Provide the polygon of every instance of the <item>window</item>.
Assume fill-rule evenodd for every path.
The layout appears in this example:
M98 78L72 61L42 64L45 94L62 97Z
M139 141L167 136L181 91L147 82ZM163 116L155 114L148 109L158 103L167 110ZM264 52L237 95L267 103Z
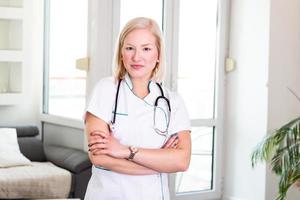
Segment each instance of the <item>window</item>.
M184 99L191 118L194 122L192 132L192 139L193 145L192 154L192 158L189 170L184 173L179 173L176 178L176 193L210 190L213 189L213 178L214 150L215 118L215 112L216 103L215 99L216 87L215 85L216 63L217 15L218 1L216 0L205 1L193 0L180 1L179 12L179 28L177 86L178 92L182 95ZM194 21L194 23L189 22Z
M75 1L71 0L45 0L45 51L44 98L44 105L43 112L47 114L77 119L81 119L85 104L86 78L86 72L76 69L76 59L84 57L87 55L87 33L88 1L84 0L79 0Z
M214 0L207 1L191 0L178 0L174 1L162 0L151 1L127 0L121 0L120 15L120 23L121 27L131 18L141 16L150 17L161 23L165 37L168 62L168 71L166 84L177 90L184 99L192 122L192 140L193 146L191 163L188 171L176 174L175 183L170 183L175 187L170 189L177 200L184 199L195 199L220 198L220 163L218 159L221 152L217 141L220 137L221 133L221 127L222 113L216 111L220 110L222 87L219 83L222 77L221 64L224 57L220 52L224 51L225 47L221 45L219 40L220 34L225 34L218 22L220 19L220 14L224 12L224 4L228 1Z

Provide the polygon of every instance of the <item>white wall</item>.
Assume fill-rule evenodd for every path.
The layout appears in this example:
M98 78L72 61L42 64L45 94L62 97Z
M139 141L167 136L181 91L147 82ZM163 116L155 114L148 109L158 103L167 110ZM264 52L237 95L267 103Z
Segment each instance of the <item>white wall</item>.
M250 167L250 155L253 148L269 130L273 130L280 127L284 123L300 115L300 102L287 90L287 86L292 89L300 96L300 56L300 14L299 10L300 6L300 1L296 0L282 1L284 0L270 1L232 0L230 45L230 56L236 59L237 63L237 70L227 75L225 114L225 181L224 199L239 200L253 199L258 200L274 200L277 194L278 179L269 168L259 164L253 171ZM295 187L288 194L288 200L295 200L300 198L299 192Z
M44 122L43 127L44 134L43 135L44 143L47 144L53 144L78 149L84 149L82 135L83 137L83 130L79 128L71 127L70 127L63 125L55 124L47 122Z
M269 95L268 116L268 130L274 130L290 120L300 115L300 102L286 89L289 87L300 96L300 18L300 0L278 1L272 1L271 7L270 34L270 58L268 91ZM268 170L268 175L266 181L266 199L269 200L274 199L276 196L278 184L278 178ZM288 193L288 200L293 200L300 199L300 192L295 189Z
M23 42L24 56L24 61L22 67L24 75L23 88L24 95L22 100L20 104L13 106L0 106L0 125L4 126L9 125L40 125L39 118L40 108L40 104L42 92L42 85L43 53L43 46L42 48L43 40L43 1L37 0L23 0L24 10L23 32L24 36Z
M260 165L254 169L251 168L251 153L257 142L265 135L267 128L267 103L268 99L267 92L267 85L269 49L269 1L255 0L232 0L231 11L231 19L229 51L229 56L236 60L236 70L228 74L226 78L225 94L226 98L225 107L225 124L224 143L225 151L224 164L225 168L224 173L224 190L223 199L228 200L263 200L265 195L265 166Z

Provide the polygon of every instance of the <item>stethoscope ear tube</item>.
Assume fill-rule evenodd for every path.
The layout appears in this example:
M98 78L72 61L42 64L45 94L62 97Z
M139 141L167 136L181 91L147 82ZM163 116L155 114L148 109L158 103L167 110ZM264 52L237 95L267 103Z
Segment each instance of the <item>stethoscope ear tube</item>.
M117 109L118 99L120 86L122 79L120 79L119 78L118 83L115 99L115 103L114 112L113 118L111 122L112 125L114 125L116 120L116 115Z
M155 105L154 103L155 107L158 105L159 98L160 100L161 98L165 100L167 102L168 106L169 112L171 112L171 108L169 99L165 97L163 90L160 84L158 83L156 83L160 90L161 94L161 96L157 97L155 101Z
M164 96L160 96L156 98L154 106L157 107L158 105L159 98L160 99L164 99L167 103L169 111L170 113L171 111L171 109L169 99Z

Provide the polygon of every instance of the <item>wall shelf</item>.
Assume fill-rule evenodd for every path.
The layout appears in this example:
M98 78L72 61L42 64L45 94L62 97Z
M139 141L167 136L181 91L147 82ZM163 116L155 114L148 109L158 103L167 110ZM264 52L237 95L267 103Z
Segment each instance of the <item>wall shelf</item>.
M19 50L0 50L0 63L1 61L10 62L19 62L23 61L23 51Z
M0 19L17 19L22 20L23 18L23 8L7 7L0 7Z
M15 7L20 8L18 7L23 7L23 0L0 0L0 7Z
M22 103L24 94L23 88L24 78L23 80L24 68L23 45L24 38L23 29L24 18L23 1L19 0L7 1L0 0L0 106L9 106L18 104Z
M23 94L21 93L0 93L0 105L3 106L8 106L15 105L21 103L23 98L22 99Z

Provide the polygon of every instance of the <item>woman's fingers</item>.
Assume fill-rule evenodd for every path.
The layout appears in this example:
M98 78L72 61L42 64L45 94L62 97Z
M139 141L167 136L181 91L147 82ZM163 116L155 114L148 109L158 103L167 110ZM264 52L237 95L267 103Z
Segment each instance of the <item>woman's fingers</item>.
M171 147L175 149L177 148L177 145L179 141L177 137L172 144L172 146Z
M100 136L104 138L107 138L109 135L110 134L103 131L99 130L95 130L90 132L90 136Z
M97 155L101 155L108 154L108 151L105 149L97 149L99 150L95 150L91 152L92 154L92 155L96 156Z
M172 136L168 139L166 143L163 147L164 148L172 148L178 144L178 139L177 135L174 135Z
M90 139L89 142L88 147L92 147L96 145L97 144L107 144L108 142L108 140L104 138L97 138L95 139Z
M104 139L107 139L109 137L109 133L105 133L105 132L98 130L93 131L91 132L89 137L88 138L88 145L89 147L93 145L95 143L104 142L100 140Z
M93 152L93 151L97 150L101 149L99 150L106 149L107 148L107 144L101 143L97 143L93 144L93 145L89 147L89 151Z
M165 146L166 148L170 148L175 140L175 137L171 137L167 142Z

